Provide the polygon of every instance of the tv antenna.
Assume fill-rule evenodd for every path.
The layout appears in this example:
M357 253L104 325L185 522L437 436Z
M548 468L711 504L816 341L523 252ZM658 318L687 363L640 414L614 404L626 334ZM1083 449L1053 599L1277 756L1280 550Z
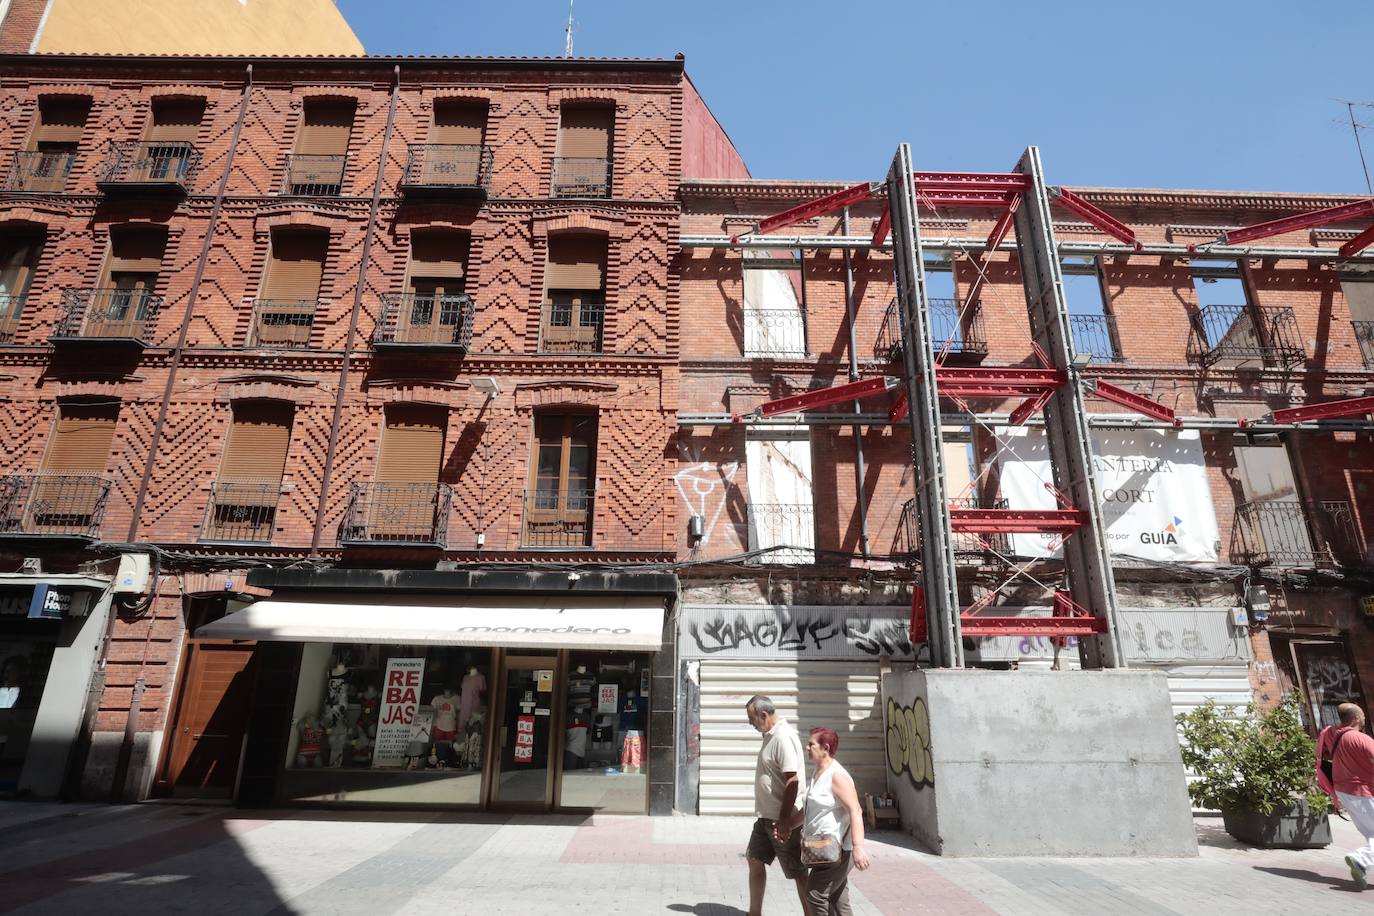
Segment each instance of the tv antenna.
M1354 137L1366 182L1368 192L1374 196L1374 184L1371 184L1370 174L1361 141L1360 133L1361 129L1367 129L1374 125L1357 122L1353 111L1354 107L1374 108L1374 103L1366 101L1335 98L1333 100L1343 104L1347 107L1349 122ZM1332 123L1344 123L1340 120L1336 120Z
M564 56L570 59L573 55L573 35L574 27L573 10L574 0L569 0L569 14L565 30L565 47Z

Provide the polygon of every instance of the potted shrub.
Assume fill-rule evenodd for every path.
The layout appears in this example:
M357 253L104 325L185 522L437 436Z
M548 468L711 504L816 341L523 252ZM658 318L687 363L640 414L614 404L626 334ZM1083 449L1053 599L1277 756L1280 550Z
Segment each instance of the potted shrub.
M1332 843L1328 816L1331 806L1329 797L1317 786L1314 770L1314 743L1302 726L1297 698L1290 695L1277 707L1260 713L1252 703L1245 710L1217 706L1213 700L1177 718L1183 738L1182 760L1196 778L1187 788L1196 807L1221 811L1227 833L1243 842L1266 848L1320 848Z

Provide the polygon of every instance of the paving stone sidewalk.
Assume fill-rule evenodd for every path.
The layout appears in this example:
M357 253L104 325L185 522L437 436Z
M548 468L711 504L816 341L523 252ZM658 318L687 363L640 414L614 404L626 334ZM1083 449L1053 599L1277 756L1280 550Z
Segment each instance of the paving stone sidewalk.
M748 906L742 854L750 823L743 819L712 817L592 817L321 810L245 811L201 805L153 804L127 806L0 803L0 830L6 854L0 858L0 913L217 914L481 914L685 914L739 916ZM1336 845L1323 851L1265 851L1249 849L1231 841L1214 818L1197 821L1203 850L1196 859L949 859L928 855L898 833L877 833L870 839L873 869L853 875L852 903L856 914L1017 914L1151 914L1374 914L1374 891L1356 892L1341 858L1362 840L1346 822L1335 820ZM764 912L780 915L800 912L794 889L773 868Z

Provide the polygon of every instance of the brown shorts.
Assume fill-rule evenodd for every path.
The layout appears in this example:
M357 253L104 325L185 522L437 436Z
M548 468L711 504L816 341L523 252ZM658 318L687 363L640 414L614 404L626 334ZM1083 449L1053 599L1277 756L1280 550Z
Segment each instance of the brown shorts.
M776 859L781 866L784 876L790 879L805 877L806 870L801 861L800 845L801 829L795 829L784 843L777 843L773 837L773 820L759 817L754 824L746 852L746 857L769 865Z

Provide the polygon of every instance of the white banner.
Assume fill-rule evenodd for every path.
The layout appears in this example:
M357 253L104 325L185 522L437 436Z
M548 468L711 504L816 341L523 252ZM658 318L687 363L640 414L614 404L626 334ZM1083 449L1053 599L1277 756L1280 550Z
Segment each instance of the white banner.
M373 751L373 767L400 767L406 762L406 752L412 738L412 726L416 720L425 662L424 658L395 657L388 660L379 710L379 718Z
M1094 462L1108 546L1113 554L1150 560L1215 562L1218 558L1219 534L1198 430L1100 430L1092 432ZM1030 428L998 429L1008 447L1001 456L1001 492L1013 509L1056 509L1055 495L1044 485L1053 481L1044 431ZM1054 536L1033 534L1011 535L1013 553L1028 557L1049 557Z

